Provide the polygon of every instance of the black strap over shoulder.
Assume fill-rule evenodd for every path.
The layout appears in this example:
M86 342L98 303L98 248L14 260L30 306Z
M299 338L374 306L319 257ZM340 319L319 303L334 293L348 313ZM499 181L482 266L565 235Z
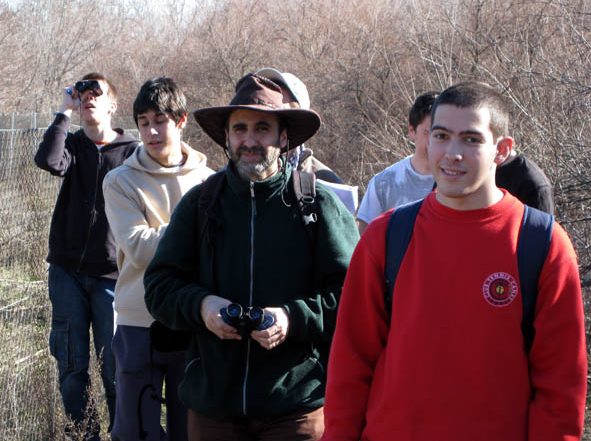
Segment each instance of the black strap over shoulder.
M385 284L385 305L389 318L391 315L394 286L400 266L413 234L414 226L416 218L422 204L423 199L406 204L396 208L391 215L387 228L386 237Z
M528 353L531 348L535 334L534 320L538 289L538 282L542 268L548 254L554 223L554 216L526 205L519 234L517 251L518 267L523 307L523 314L521 327L524 337L525 349Z
M197 203L197 211L198 237L200 241L205 241L209 248L211 254L209 260L210 272L213 276L213 280L214 288L218 286L214 265L216 248L214 244L214 240L217 230L221 228L222 220L220 214L216 209L216 205L219 199L226 180L226 171L224 167L223 169L208 177L208 179L200 185L200 191Z
M204 214L208 217L211 217L213 213L213 208L222 190L225 179L225 170L223 169L208 177L204 182L200 184L201 188L198 200L198 204L197 208L200 213Z
M300 214L308 235L313 243L314 243L316 236L316 232L315 228L317 220L316 191L316 178L314 174L293 169L292 173L294 190Z
M554 222L554 216L526 205L525 207L517 245L517 258L522 300L522 320L521 327L524 339L524 345L526 353L530 351L535 335L534 319L538 290L538 282L550 245ZM421 200L396 208L390 218L386 233L385 288L385 303L388 315L391 316L393 293L395 283L400 266L412 237L416 217L422 204Z

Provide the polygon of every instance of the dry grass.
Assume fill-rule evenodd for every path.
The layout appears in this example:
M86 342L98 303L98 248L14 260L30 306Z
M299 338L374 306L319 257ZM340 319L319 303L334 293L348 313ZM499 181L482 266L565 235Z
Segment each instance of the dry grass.
M62 431L69 422L64 413L58 386L56 363L49 353L47 340L51 321L45 281L34 282L11 279L3 270L0 279L0 404L0 420L2 424L1 438L5 441L44 440L63 440ZM91 356L91 380L94 388L90 393L91 399L97 406L104 429L108 426L108 414L103 396L103 391L96 358Z

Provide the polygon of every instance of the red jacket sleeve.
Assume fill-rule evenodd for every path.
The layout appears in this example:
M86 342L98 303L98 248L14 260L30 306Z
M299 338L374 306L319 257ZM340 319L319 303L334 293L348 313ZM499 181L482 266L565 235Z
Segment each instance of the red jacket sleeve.
M570 441L579 440L583 430L586 392L587 364L582 296L576 256L570 241L562 228L555 223L549 254L544 265L540 279L534 324L535 335L529 359L530 375L533 391L533 396L529 410L529 441Z
M332 441L359 440L365 425L365 415L369 392L376 364L382 355L389 327L384 302L384 267L385 231L389 217L381 217L370 225L364 233L354 252L344 284L338 312L337 323L330 354L326 395L324 412L325 416L325 430L322 441Z

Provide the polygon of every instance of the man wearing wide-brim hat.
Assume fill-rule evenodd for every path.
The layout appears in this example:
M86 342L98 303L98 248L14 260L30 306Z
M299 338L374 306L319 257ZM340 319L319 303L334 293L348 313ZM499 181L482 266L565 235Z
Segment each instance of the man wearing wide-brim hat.
M284 107L310 109L310 97L306 85L296 76L288 72L282 72L274 68L268 67L257 70L256 74L267 78L276 83L281 89L283 97ZM303 144L291 149L287 158L293 167L311 173L315 174L317 178L329 183L340 184L344 184L343 180L331 169L317 158L312 150Z
M230 161L226 168L189 192L179 203L145 277L147 307L154 317L173 329L190 331L192 335L184 380L179 389L181 399L189 409L189 440L318 440L323 433L323 410L327 355L335 324L337 306L347 267L358 236L353 217L330 190L317 184L315 200L316 219L312 235L302 219L294 189L292 169L281 153L301 144L313 136L320 126L320 117L312 110L283 108L280 86L265 78L249 73L237 83L235 96L228 106L206 108L195 111L194 116L205 132L226 151ZM253 330L248 307L262 307L265 315L264 324ZM231 316L236 310L236 304L241 305L244 314Z

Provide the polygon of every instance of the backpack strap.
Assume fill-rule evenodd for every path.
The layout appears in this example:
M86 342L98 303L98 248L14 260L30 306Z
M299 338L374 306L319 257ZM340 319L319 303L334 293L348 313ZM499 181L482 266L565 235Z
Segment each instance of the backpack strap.
M519 234L517 250L518 268L522 296L523 312L521 328L524 338L525 349L528 354L531 348L535 334L535 329L533 324L538 291L538 282L542 268L547 256L550 244L554 222L554 216L526 205ZM386 234L385 289L385 305L389 318L391 315L394 285L401 263L412 237L415 220L423 200L421 200L396 208L392 214L389 221Z
M313 244L315 242L316 234L317 213L316 194L316 177L314 173L310 173L293 169L292 171L292 175L294 191L299 211L307 233Z
M215 253L214 238L217 231L221 226L221 218L215 208L226 180L225 175L225 168L206 178L208 179L200 184L200 191L196 206L197 212L198 240L203 241L207 244L211 253L211 259L209 260L210 272L214 278L213 282L214 286L218 286L215 276L216 272L214 270Z
M208 218L212 217L213 213L213 208L221 192L225 179L225 169L223 169L210 176L202 183L197 205L199 213L203 214Z
M526 353L530 351L535 334L535 329L533 324L538 291L538 281L542 268L547 256L550 244L554 222L554 216L540 210L525 205L524 213L518 240L517 254L523 310L521 329L523 334Z
M400 266L409 244L413 233L415 221L423 201L423 199L397 207L390 216L386 234L386 243L385 278L385 306L389 318L391 315L393 296L393 291L397 276Z

